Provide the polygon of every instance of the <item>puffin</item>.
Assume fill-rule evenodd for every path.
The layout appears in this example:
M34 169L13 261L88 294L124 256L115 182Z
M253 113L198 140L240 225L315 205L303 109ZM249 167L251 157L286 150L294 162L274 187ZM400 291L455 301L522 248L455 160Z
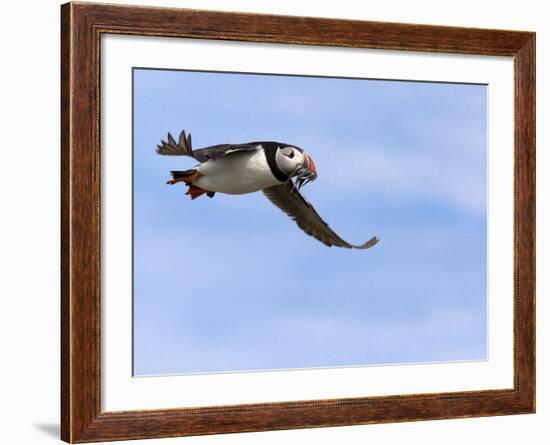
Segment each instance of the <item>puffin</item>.
M193 200L204 195L213 198L216 193L239 195L261 191L271 202L289 216L299 228L325 245L351 249L370 249L380 240L375 236L360 245L350 244L335 233L300 192L303 186L317 179L316 166L311 156L302 148L286 143L270 141L235 144L221 144L193 150L191 135L182 130L177 142L169 132L166 141L162 139L155 152L164 156L188 156L199 162L195 167L187 170L173 170L167 184L171 185L182 183L188 186L187 194Z

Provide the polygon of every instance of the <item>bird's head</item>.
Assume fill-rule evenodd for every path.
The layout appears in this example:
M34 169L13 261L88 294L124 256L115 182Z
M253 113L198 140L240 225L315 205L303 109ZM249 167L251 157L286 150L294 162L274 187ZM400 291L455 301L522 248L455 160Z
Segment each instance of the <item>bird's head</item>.
M301 148L293 146L285 146L283 147L279 147L276 153L276 163L280 170L291 178L296 178L296 181L298 189L308 182L314 181L317 177L317 173L315 163L309 154Z

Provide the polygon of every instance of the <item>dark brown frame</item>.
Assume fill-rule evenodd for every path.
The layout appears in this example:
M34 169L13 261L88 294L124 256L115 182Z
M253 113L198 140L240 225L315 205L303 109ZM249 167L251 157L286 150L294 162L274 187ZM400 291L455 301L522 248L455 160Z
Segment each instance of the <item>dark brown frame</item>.
M523 32L281 16L83 3L68 3L61 6L61 171L62 226L61 262L61 438L68 442L84 442L344 425L528 413L535 412L535 33ZM514 58L515 78L514 345L514 389L496 390L241 405L237 406L120 412L102 412L100 408L100 130L100 37L104 33L332 46L510 56Z

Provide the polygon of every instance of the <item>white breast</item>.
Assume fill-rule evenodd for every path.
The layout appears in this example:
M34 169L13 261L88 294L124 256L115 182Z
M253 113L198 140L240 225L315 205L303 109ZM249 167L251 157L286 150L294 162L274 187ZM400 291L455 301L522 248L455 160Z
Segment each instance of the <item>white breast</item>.
M236 152L217 159L211 159L199 165L198 171L204 175L193 183L204 190L229 194L244 194L258 191L265 188L280 184L280 181L275 178L271 172L265 154L262 148L251 152Z

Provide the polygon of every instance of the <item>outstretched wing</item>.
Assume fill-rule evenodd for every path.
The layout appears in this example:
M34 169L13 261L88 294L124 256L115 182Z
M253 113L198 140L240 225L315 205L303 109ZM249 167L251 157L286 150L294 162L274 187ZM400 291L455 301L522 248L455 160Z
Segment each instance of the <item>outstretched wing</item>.
M234 144L224 144L212 146L193 151L192 148L191 134L187 135L183 129L180 134L177 142L169 132L168 134L167 141L161 140L161 143L157 145L157 153L161 155L178 156L187 156L195 158L198 162L204 162L210 159L218 158L237 151L253 151L259 148L258 143Z
M201 162L205 162L209 159L214 159L222 157L235 152L250 151L254 151L259 149L260 145L257 143L245 143L241 144L222 144L208 147L194 151L194 157Z
M161 140L161 143L157 145L157 153L161 155L178 156L187 156L195 158L192 148L191 134L187 135L183 129L180 134L178 142L177 143L170 133L168 133L168 141Z
M350 244L338 236L320 216L314 208L295 188L290 181L284 184L263 189L263 192L269 200L294 220L299 227L307 234L317 239L329 247L334 246L346 248L367 249L375 245L380 240L375 236L363 244L359 245L354 245Z

